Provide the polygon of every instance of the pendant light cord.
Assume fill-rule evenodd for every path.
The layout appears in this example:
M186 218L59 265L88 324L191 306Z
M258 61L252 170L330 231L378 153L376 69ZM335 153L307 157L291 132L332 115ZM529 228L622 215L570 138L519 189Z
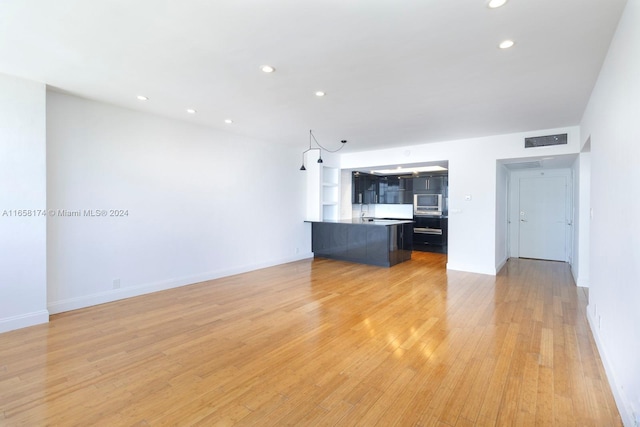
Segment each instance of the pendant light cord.
M343 143L342 144L338 149L334 150L330 150L320 144L315 137L312 132L312 130L310 130L310 138L309 147L311 150L311 138L313 138L313 139L318 146L322 149L330 153L334 153L339 151L345 146L346 142L346 140L340 141Z

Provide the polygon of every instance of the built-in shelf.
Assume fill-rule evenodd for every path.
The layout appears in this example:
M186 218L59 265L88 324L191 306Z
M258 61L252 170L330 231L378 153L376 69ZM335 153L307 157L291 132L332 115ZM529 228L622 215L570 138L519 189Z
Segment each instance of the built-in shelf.
M340 171L338 168L323 166L322 169L322 184L321 195L322 217L323 220L337 220L339 217L339 185Z

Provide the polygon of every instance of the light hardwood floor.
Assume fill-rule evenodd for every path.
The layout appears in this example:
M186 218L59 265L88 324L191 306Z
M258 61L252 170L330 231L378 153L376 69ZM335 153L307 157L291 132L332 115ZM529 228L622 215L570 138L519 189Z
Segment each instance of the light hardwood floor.
M574 284L567 264L512 258L497 277L444 270L446 255L415 253L412 260L388 269L327 260L306 260L203 283L52 316L50 323L0 335L0 425L38 426L219 425L460 426L487 425L510 426L617 426L622 425L585 317L586 293Z

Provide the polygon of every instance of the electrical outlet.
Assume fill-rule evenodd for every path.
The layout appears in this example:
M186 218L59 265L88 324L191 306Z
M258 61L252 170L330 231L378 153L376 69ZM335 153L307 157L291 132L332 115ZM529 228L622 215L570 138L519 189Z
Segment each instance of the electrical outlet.
M121 285L120 279L114 279L113 282L113 289L118 289L122 286Z

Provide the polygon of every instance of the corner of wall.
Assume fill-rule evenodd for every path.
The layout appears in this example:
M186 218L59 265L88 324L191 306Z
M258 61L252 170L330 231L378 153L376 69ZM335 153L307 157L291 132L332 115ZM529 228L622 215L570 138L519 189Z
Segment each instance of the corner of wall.
M8 332L14 330L46 323L49 321L49 314L48 310L41 310L35 312L27 313L5 318L0 318L0 333Z
M2 255L0 262L0 333L11 330L48 322L48 313L46 309L46 205L46 89L44 84L0 74L0 153L0 183L11 191L0 191L0 204L3 208L0 229L2 237Z

